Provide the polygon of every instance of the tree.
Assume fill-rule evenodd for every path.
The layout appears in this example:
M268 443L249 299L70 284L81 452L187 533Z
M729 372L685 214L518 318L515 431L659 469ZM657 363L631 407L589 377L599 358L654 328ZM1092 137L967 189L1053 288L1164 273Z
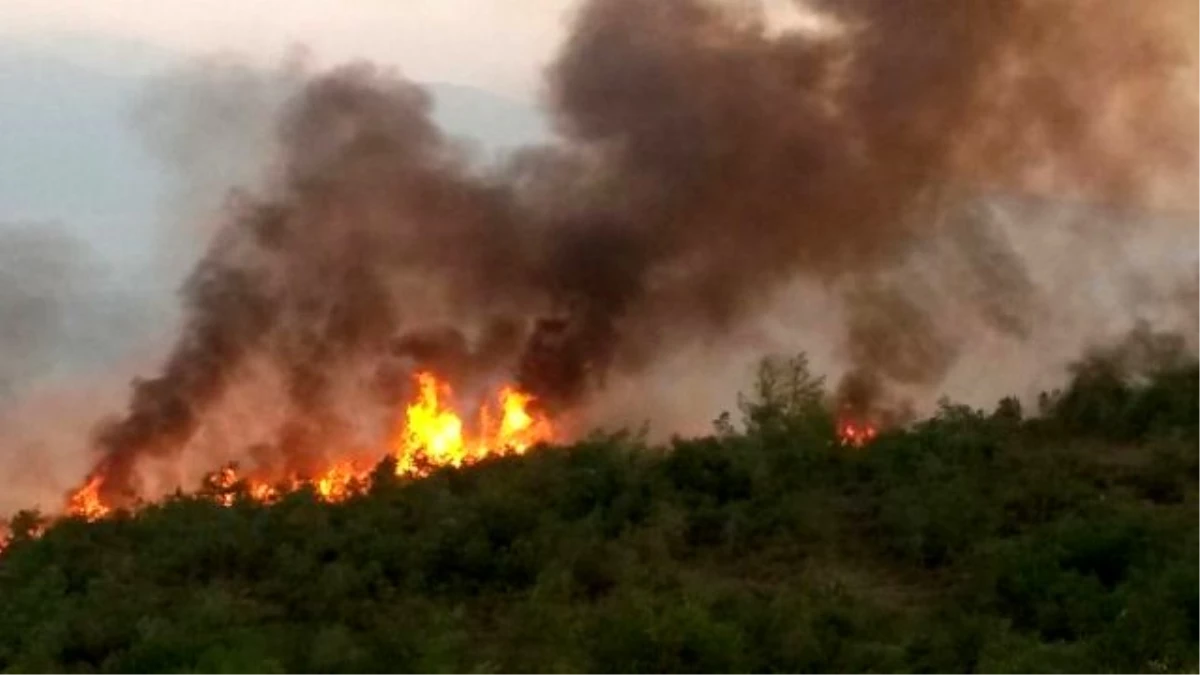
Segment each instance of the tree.
M739 407L743 414L743 423L750 434L771 435L815 430L814 427L831 427L825 402L824 377L815 376L811 373L807 356L802 352L794 356L786 357L777 355L765 357L758 363L754 382L750 395L739 395Z

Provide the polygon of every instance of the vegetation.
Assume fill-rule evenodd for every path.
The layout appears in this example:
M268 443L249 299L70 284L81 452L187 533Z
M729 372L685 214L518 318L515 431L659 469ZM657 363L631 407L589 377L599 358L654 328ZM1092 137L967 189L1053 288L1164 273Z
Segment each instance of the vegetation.
M1198 631L1197 464L1198 368L1194 358L1160 357L1133 367L1106 353L1085 359L1064 391L1044 395L1038 414L1028 418L1012 398L989 413L946 403L933 418L883 434L862 449L839 446L820 382L809 375L803 358L766 361L738 426L723 416L713 436L649 447L633 434L604 435L417 481L392 480L385 464L365 494L331 505L302 490L268 507L241 496L228 508L203 495L181 497L103 521L60 520L43 532L36 513L15 518L13 540L0 558L0 665L8 671L322 671L593 671L1196 672Z

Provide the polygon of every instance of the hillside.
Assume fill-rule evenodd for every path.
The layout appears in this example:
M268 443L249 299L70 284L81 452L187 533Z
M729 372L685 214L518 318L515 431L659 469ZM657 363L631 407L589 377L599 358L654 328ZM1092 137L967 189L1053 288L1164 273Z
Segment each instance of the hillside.
M362 495L329 505L303 489L267 506L240 495L226 508L207 495L183 496L128 514L91 523L67 518L41 533L37 514L24 513L14 521L15 538L0 557L0 667L7 671L322 671L593 671L941 671L1194 671L1197 667L1197 365L1193 358L1163 358L1135 369L1107 355L1082 361L1068 387L1044 396L1035 414L1010 399L985 412L946 403L934 417L884 432L863 447L840 446L823 392L802 358L766 361L753 396L743 401L741 425L723 416L712 436L651 447L632 434L601 435L414 481L399 481L385 464Z

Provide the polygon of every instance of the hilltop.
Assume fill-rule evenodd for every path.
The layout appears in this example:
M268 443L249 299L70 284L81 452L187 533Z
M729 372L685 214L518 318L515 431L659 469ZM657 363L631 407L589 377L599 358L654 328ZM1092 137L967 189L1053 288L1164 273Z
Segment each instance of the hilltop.
M887 430L862 447L839 445L824 391L802 358L765 361L753 394L743 399L740 422L723 415L711 436L652 446L633 433L603 434L416 480L398 479L385 461L364 493L331 505L304 488L266 505L225 486L99 520L63 519L46 527L36 513L14 519L14 538L0 559L0 667L11 672L348 671L644 671L918 671L1194 671L1197 667L1197 457L1198 367L1193 357L1164 359L1134 368L1110 357L1083 360L1064 390L1046 393L1033 413L1008 398L988 412L945 402L935 416Z

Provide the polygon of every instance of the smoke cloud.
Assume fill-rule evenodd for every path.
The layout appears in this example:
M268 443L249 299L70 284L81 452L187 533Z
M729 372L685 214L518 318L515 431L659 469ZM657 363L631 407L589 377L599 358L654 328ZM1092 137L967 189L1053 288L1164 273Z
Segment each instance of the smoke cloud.
M0 228L0 349L0 403L50 367L55 356L54 343L61 334L64 322L68 319L67 306L73 297L72 290L86 278L84 266L87 251L70 238L54 229L25 225L10 225Z
M153 311L138 292L122 283L88 245L57 224L45 222L0 223L0 483L8 486L0 498L0 513L36 504L57 508L62 492L88 468L79 448L88 446L90 427L99 416L123 404L125 384L137 364L130 362L130 346L142 346Z
M818 284L840 301L838 350L849 366L843 390L856 406L875 407L894 390L933 388L950 374L967 344L982 332L1015 342L1027 339L1053 299L1044 296L1010 239L981 206L1005 193L1052 195L1108 204L1115 210L1196 209L1195 35L1177 28L1185 3L862 0L804 3L813 25L777 31L754 5L686 0L591 0L579 8L561 53L546 75L557 140L518 152L501 165L482 166L430 121L430 97L397 74L361 63L311 75L282 107L269 181L237 201L182 289L184 325L160 373L135 383L129 408L96 435L101 495L117 503L136 495L139 462L177 456L232 393L249 364L269 363L279 376L285 412L257 456L281 470L304 473L352 433L353 423L338 403L350 374L373 373L371 387L358 387L365 405L392 406L404 364L433 364L466 386L514 374L551 414L566 415L585 406L614 378L636 377L682 346L731 335L764 313L792 283Z

